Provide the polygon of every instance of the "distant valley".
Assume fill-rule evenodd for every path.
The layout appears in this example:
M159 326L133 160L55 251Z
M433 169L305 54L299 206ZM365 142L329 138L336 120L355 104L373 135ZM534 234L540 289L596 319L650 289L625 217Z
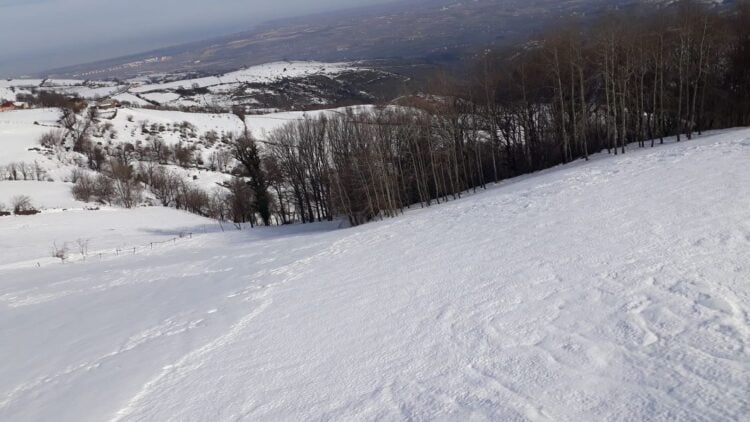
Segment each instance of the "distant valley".
M388 65L411 66L415 63L460 65L478 49L511 45L547 28L554 22L569 19L591 19L616 9L670 2L635 0L473 0L469 1L441 0L394 1L394 3L269 22L248 31L210 40L176 46L119 58L46 71L41 76L92 79L125 78L148 73L193 72L209 75L232 71L243 67L284 60L344 61L390 59Z

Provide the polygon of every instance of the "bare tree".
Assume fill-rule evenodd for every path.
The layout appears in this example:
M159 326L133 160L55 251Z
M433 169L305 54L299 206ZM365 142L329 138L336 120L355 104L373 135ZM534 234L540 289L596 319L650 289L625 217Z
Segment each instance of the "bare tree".
M88 252L89 245L90 239L89 239L80 238L76 240L76 244L78 252L80 253L81 257L85 258L87 256Z
M68 251L67 244L65 244L58 246L56 240L51 247L51 256L54 258L60 259L63 264L68 258Z
M25 195L19 195L13 197L11 201L11 206L13 210L14 214L19 215L30 213L36 211L33 205L30 197Z

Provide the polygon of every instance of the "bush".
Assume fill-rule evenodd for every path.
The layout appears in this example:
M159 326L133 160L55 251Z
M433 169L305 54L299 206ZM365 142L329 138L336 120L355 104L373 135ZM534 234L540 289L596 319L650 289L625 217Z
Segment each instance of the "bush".
M39 213L32 204L30 197L24 195L20 195L14 197L11 202L12 209L14 214L19 215L33 215Z
M72 170L70 175L67 181L69 181L72 183L77 183L81 177L85 176L86 174L84 171L79 168L76 168Z
M183 184L180 188L176 197L175 201L177 209L183 209L192 213L205 216L208 215L210 206L210 199L208 193L196 186L185 184Z
M41 211L35 209L31 209L29 210L25 210L17 212L16 215L24 216L28 216L35 215L41 213Z
M114 182L111 178L101 174L92 177L87 174L80 174L76 183L71 189L74 198L79 201L86 202L96 201L102 203L111 203L115 193Z
M80 174L76 177L75 185L71 189L72 194L76 200L84 202L89 202L94 194L94 187L95 189L94 180L86 174Z
M152 174L150 178L150 190L163 206L169 206L175 202L176 197L180 191L181 183L179 176L163 167L158 167Z
M51 247L51 255L53 258L57 258L59 259L64 263L68 256L68 248L66 244L61 245L63 246L58 246L56 242L55 241Z
M104 175L98 174L94 180L94 187L93 194L99 202L106 203L111 203L115 192L114 181L110 178Z
M40 145L50 148L57 146L61 146L63 144L65 137L64 131L56 129L42 135L39 140Z
M179 144L174 146L174 158L178 165L184 168L192 167L194 160L194 152L190 147L185 147L181 144Z
M136 173L127 161L121 160L111 160L109 164L109 171L112 177L113 197L118 204L126 208L132 208L138 205L143 200L141 183L136 178Z

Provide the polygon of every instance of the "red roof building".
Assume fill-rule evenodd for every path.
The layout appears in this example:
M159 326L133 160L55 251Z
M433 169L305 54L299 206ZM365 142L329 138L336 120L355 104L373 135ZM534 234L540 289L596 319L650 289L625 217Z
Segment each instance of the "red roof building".
M16 107L15 106L13 102L8 102L10 101L6 102L0 103L0 112L3 112L15 110Z

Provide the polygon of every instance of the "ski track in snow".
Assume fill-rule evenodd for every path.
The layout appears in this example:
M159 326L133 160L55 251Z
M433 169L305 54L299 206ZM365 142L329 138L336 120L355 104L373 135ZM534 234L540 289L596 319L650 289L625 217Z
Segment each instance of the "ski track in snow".
M270 230L201 235L168 249L92 262L0 272L0 420L116 421L255 420L674 420L737 421L750 414L750 130L738 130L677 144L579 163L502 183L489 191L358 228L301 233Z

